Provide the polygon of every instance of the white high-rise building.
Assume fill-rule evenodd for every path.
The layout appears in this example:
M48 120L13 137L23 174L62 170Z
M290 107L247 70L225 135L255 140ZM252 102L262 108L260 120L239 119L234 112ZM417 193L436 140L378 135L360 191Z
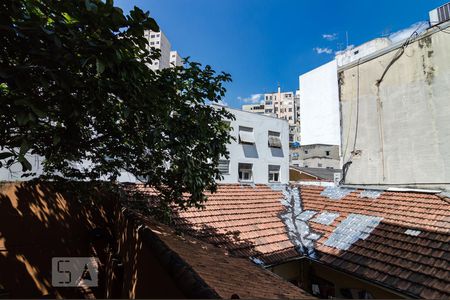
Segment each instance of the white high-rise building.
M150 31L152 30L148 30L144 33L149 42L149 47L159 49L161 55L159 59L154 61L150 68L153 70L159 70L170 67L170 61L171 45L169 41L165 35L162 31L158 32Z
M170 51L170 66L173 67L182 66L183 64L182 58L181 57L178 53L177 51Z

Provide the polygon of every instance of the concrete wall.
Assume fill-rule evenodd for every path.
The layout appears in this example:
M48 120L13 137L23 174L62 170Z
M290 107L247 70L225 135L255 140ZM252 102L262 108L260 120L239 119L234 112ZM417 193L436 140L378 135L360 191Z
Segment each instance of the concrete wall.
M341 51L337 54L335 58L339 67L355 61L366 56L391 45L391 41L387 38L377 38L363 44L359 46L345 51Z
M450 95L450 35L444 32L431 29L407 47L404 54L390 67L379 86L375 85L399 49L395 49L357 65L351 65L340 70L340 98L342 118L342 149L344 162L352 161L347 173L345 184L388 184L411 187L449 188L450 184ZM351 156L353 150L355 155Z
M224 174L224 178L221 183L238 183L238 163L249 163L253 164L253 183L257 183L268 184L268 165L280 165L280 183L288 183L289 179L289 148L288 137L289 133L288 126L288 121L272 117L265 116L233 109L227 108L235 116L236 120L231 122L232 129L231 134L236 140L231 142L227 147L230 154L229 174ZM239 143L239 126L249 127L252 128L256 143L254 145L242 144ZM282 143L282 148L272 148L268 146L268 131L279 132Z
M300 76L300 105L301 145L320 144L340 145L340 124L337 73L337 65L335 60L334 60Z

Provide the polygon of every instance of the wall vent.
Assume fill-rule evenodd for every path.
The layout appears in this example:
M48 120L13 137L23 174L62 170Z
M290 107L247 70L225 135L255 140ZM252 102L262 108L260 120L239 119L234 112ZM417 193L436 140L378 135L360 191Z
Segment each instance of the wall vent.
M429 12L430 22L431 26L436 25L447 21L450 20L450 2L447 3Z

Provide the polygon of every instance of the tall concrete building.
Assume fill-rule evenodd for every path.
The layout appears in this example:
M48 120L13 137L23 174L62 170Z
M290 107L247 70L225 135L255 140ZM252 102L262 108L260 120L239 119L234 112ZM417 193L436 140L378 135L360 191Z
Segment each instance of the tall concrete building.
M170 51L170 66L173 67L182 66L183 64L182 58L181 57L178 53L177 51Z
M292 92L282 92L279 86L277 92L269 93L264 94L262 103L258 104L250 104L242 106L242 110L255 113L276 117L282 119L287 120L289 125L289 143L299 142L300 138L300 91Z
M159 60L154 61L150 68L153 70L160 70L174 66L182 66L182 60L177 51L171 51L171 45L165 34L161 30L160 32L156 32L149 30L144 32L145 38L147 38L149 42L148 47L153 48L159 49L161 55Z

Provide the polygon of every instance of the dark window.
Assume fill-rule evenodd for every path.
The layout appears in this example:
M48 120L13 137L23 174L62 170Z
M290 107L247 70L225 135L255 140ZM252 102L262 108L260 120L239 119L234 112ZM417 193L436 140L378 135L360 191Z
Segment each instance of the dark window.
M330 151L326 151L326 155L329 156L330 155Z
M240 163L239 162L238 169L238 176L240 181L251 181L253 180L252 175L252 164Z

